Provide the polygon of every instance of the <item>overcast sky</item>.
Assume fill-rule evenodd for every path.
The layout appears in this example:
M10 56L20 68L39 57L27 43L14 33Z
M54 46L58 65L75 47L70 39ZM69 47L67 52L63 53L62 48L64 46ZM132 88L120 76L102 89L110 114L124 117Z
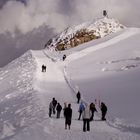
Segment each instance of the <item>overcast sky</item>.
M140 0L0 0L0 66L7 64L11 60L17 57L24 52L29 49L39 49L43 47L43 43L57 33L61 31L68 26L75 24L78 24L84 21L93 19L102 16L102 10L107 9L109 17L117 18L120 22L126 26L140 27L140 9L139 11L140 4ZM39 40L38 38L38 43L33 39L35 34L35 39L41 35L43 37ZM10 56L8 60L3 56L8 56L6 55ZM8 53L12 49L14 53ZM29 43L27 42L32 39Z

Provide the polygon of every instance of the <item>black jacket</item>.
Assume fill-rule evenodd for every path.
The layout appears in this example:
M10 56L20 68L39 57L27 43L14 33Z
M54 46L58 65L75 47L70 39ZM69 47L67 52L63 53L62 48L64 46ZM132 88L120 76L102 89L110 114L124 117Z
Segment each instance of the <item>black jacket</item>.
M62 107L59 103L56 108L57 111L61 111L62 109Z
M54 107L57 105L57 100L53 99L55 100L52 100L52 103Z
M77 97L79 100L81 97L81 95L79 91L78 90Z
M107 112L107 106L103 103L101 103L101 111L103 112Z
M64 112L65 117L68 118L72 118L72 109L67 107Z

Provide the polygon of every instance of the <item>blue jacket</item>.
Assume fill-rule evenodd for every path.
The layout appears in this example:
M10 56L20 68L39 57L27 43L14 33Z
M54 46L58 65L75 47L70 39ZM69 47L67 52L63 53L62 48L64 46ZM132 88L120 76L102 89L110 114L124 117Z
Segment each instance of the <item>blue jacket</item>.
M79 109L79 113L80 111L84 111L85 109L85 107L83 103L80 103Z

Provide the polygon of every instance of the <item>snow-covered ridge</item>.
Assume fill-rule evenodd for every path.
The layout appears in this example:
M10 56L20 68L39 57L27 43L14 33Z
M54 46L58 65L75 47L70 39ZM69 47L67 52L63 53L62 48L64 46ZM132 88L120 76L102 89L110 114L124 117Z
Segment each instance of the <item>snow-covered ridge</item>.
M111 18L104 17L96 21L89 21L81 24L77 26L68 27L67 29L66 29L61 33L55 37L49 40L45 46L46 47L53 50L63 50L68 49L72 47L74 47L78 45L89 41L95 39L101 38L108 35L112 33L116 33L116 32L121 30L125 28L126 27L121 24L120 24L118 20Z
M31 124L38 118L42 118L40 117L44 115L40 115L41 109L38 104L38 98L33 88L34 73L36 70L36 63L31 51L28 51L20 57L14 60L6 66L0 70L0 88L1 86L0 95L0 139L4 139L5 137L9 137L14 135L16 133L22 128Z

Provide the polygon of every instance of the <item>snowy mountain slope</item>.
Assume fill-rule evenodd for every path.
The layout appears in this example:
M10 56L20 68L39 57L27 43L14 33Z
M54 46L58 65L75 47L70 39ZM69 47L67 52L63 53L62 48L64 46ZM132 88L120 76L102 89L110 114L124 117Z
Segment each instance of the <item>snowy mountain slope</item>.
M93 140L91 139L100 140L105 139L109 140L114 139L123 140L121 139L140 140L139 130L140 126L136 126L139 116L139 112L136 111L137 105L139 105L138 99L139 99L139 70L139 41L140 33L139 29L126 29L125 31L108 40L100 40L101 42L94 46L94 41L79 49L79 47L66 51L67 55L69 55L65 61L60 60L63 54L55 53L53 56L53 51L50 55L47 50L35 51L30 51L7 66L0 71L0 76L1 80L0 85L0 94L1 98L0 103L0 121L1 119L0 139L5 140L9 139L14 140L48 140L52 139L69 140L73 140L77 139L82 140ZM87 133L82 132L82 121L78 121L78 105L76 104L75 93L78 87L82 94L82 98L89 103L95 99L104 101L108 106L109 111L108 112L107 122L100 121L100 111L97 104L98 112L95 117L95 121L91 122L91 131ZM54 115L51 119L48 116L48 106L53 96L63 105L64 102L71 103L73 111L73 116L71 130L64 130L64 118L62 113L60 119L56 119ZM42 74L41 70L42 63L47 66L47 72ZM133 110L133 106L136 109L132 112L133 116L128 116L128 111ZM128 80L133 78L136 80L132 82ZM135 96L131 94L132 89ZM133 126L129 123L130 119ZM117 78L117 82L113 80ZM131 106L129 105L131 98ZM123 118L126 122L122 121Z
M115 123L118 123L119 126L123 126L125 130L130 129L139 133L140 133L139 129L140 123L139 119L140 115L139 111L137 110L139 105L139 93L140 89L139 87L140 79L139 75L140 67L140 50L139 46L140 30L138 29L131 29L132 33L136 32L131 37L127 38L123 38L123 40L115 44L116 38L113 39L105 43L89 48L89 51L82 50L82 57L77 53L70 59L74 59L68 66L69 75L71 75L72 82L79 86L80 89L83 94L84 98L89 101L92 101L96 99L104 100L108 104L109 108L109 114L108 112L109 117L114 118ZM74 56L75 56L76 60L78 57L81 58L76 61L75 62ZM92 50L97 50L93 53ZM122 38L120 35L120 41ZM114 44L111 44L113 40ZM107 48L103 47L107 46ZM89 54L90 51L90 56ZM81 69L82 66L82 71Z
M34 73L36 69L36 64L32 55L31 51L29 51L19 58L15 60L3 68L1 69L0 74L0 139L9 138L26 126L30 125L38 119L42 119L43 113L43 112L37 98L36 93L33 88L34 74Z
M115 37L114 38L102 43L98 44L97 47L92 47L92 44L90 44L91 46L86 49L82 50L79 52L78 52L71 54L69 59L72 61L73 58L75 61L75 57L77 59L84 56L85 55L86 55L94 51L96 51L107 47L111 45L113 45L132 36L140 32L139 31L139 30L135 28L131 28L129 29L128 29L121 34ZM82 53L83 55L79 55L79 53L81 54ZM88 44L87 45L88 47Z
M87 134L81 132L82 128L82 122L77 120L76 121L78 115L77 112L78 107L73 98L73 102L70 98L69 100L69 96L66 97L65 94L68 95L64 90L64 88L61 93L56 92L56 90L53 84L53 87L51 87L51 91L52 93L53 89L55 90L55 94L52 95L52 97L54 96L62 103L67 97L67 101L72 103L73 111L74 111L73 120L72 130L70 131L65 131L64 128L64 123L63 114L61 119L56 119L54 118L50 119L46 118L46 121L44 121L41 123L37 123L35 124L31 127L26 128L21 134L15 136L15 139L25 139L23 138L30 139L36 139L34 140L41 139L63 139L69 140L70 139L74 139L78 137L80 139L94 139L92 138L99 139L104 139L104 137L107 139L115 138L128 139L133 139L138 136L136 136L130 133L127 133L121 132L118 130L109 126L104 122L97 121L96 124L92 124L93 126L91 129L91 133L87 133ZM40 52L36 51L38 52L34 52L34 54L36 57L39 65L38 69L38 73L40 71L40 67L42 63L47 64L48 68L48 69L47 73L43 73L44 76L46 76L46 78L41 78L42 81L44 81L40 84L42 88L37 90L40 91L40 94L44 94L43 96L41 95L40 97L42 98L43 97L46 101L46 108L48 104L48 102L49 94L51 93L47 92L49 90L50 86L45 86L47 85L50 78L50 76L55 78L52 78L51 79L52 82L58 75L62 82L64 79L63 75L57 74L57 71L60 69L56 69L56 72L53 68L52 70L52 62L45 57L45 55L43 59L43 55L41 51ZM63 63L64 62L57 62L61 64L56 64L55 62L55 65L62 67ZM44 93L43 91L41 92L42 89L46 89L46 92ZM51 74L53 69L53 75L50 75L50 72ZM42 77L38 75L37 77L39 78ZM46 85L43 86L44 82ZM98 116L96 119L99 120ZM39 79L39 83L41 82ZM51 70L51 71L49 70L50 68ZM36 87L38 85L37 83ZM69 90L69 89L70 88L66 89ZM51 99L51 98L49 99L50 101ZM64 97L63 99L62 96ZM47 76L48 74L48 78ZM28 131L28 135L27 133Z

